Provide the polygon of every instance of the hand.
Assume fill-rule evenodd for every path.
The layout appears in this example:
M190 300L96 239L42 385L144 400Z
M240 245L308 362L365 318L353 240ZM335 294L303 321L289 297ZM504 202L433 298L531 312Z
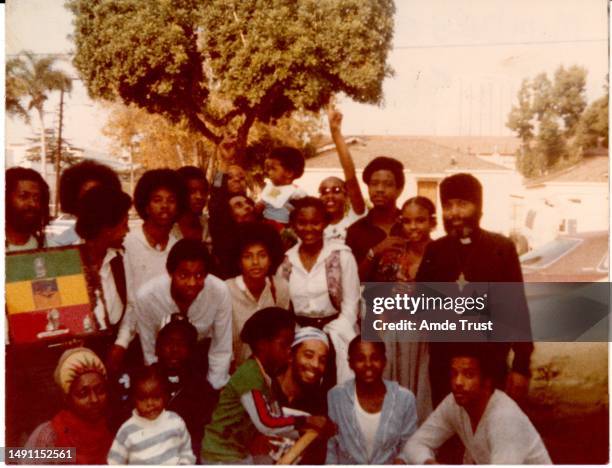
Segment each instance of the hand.
M508 395L516 401L519 402L524 399L525 399L528 393L529 385L529 378L526 376L517 372L511 371L508 375L506 379L506 383L505 390Z
M229 132L225 133L218 147L218 153L220 157L220 163L226 170L228 166L236 163L237 157L237 137Z
M257 216L260 216L263 212L265 209L265 204L263 201L259 201L255 204L254 211Z
M256 433L258 434L250 440L248 444L248 448L251 455L268 455L273 448L272 444L270 442L270 438L260 433Z
M327 113L329 122L330 132L333 134L341 132L341 127L343 116L341 112L331 105L327 107Z
M314 430L320 434L331 432L330 437L336 432L336 427L327 417L323 416L308 416L304 425L304 429L310 429Z
M406 239L396 236L389 236L372 248L375 257L377 257L386 252L384 251L397 249L398 251L406 247L407 241Z

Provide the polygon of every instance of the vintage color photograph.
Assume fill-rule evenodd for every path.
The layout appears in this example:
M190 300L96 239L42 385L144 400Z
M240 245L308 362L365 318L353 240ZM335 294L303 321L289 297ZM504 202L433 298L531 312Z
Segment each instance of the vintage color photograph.
M553 341L530 331L562 320L538 292L553 287L609 289L609 4L604 0L454 0L176 0L10 0L5 7L5 461L26 464L231 464L375 465L386 464L609 464L608 338L581 331ZM512 307L510 322L526 319L528 336L506 341L466 342L457 335L446 342L366 339L367 286L381 282L413 295L426 283L442 283L459 292L475 284L512 283L514 292L495 299ZM599 329L606 328L609 295L597 302L577 301L569 313L597 319Z

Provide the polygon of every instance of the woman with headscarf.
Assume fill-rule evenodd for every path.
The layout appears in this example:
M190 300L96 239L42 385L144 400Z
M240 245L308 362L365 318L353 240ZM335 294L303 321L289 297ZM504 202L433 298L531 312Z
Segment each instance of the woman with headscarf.
M106 420L108 395L106 369L97 355L89 349L80 347L65 351L60 358L54 376L65 397L65 408L61 410L50 420L38 426L33 432L26 443L26 448L42 448L75 447L75 459L71 461L75 464L106 464L106 458L114 436L108 429Z

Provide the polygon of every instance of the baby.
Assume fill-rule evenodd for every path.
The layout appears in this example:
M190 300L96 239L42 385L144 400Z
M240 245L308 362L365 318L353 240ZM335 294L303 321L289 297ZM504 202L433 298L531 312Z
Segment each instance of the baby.
M303 175L305 163L303 154L297 149L290 147L280 147L274 149L265 161L265 170L268 180L261 194L261 198L257 208L263 212L263 218L269 223L274 225L280 232L289 222L289 214L293 208L290 201L307 196L305 192L292 182Z
M165 410L168 399L168 395L165 377L154 367L144 367L132 377L132 395L135 407L133 414L120 428L111 447L107 458L108 464L171 465L194 464L195 460L191 444L190 436L183 419L174 412Z

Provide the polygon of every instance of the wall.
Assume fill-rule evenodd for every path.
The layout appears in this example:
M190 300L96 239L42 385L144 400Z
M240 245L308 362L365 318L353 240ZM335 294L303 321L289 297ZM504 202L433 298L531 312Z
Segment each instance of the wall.
M511 216L512 210L510 195L522 190L521 177L513 171L479 171L473 173L483 185L483 216L481 222L482 227L489 230L507 235L509 234L512 226L512 220ZM343 171L339 168L307 168L304 175L295 182L310 195L318 196L318 187L321 181L327 177L334 176L344 179ZM417 194L417 183L419 179L440 181L446 176L452 174L415 174L405 170L406 183L403 191L398 201L398 207L407 199ZM441 206L438 198L437 207L439 225L433 237L443 236L443 227L441 217ZM357 170L357 175L364 197L368 199L367 187L361 180L363 170Z

